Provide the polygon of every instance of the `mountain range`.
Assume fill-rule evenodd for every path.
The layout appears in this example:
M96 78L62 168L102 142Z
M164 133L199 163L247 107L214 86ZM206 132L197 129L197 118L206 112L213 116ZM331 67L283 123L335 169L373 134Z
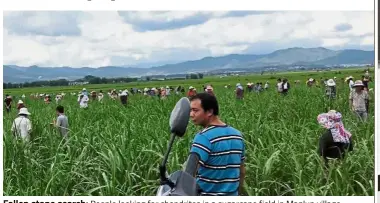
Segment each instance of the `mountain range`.
M276 69L281 69L281 67L298 66L310 67L321 66L321 67L342 65L347 64L374 64L375 56L375 51L368 51L351 49L339 50L332 50L321 47L313 48L303 48L295 47L286 49L278 50L268 54L255 55L249 54L233 54L217 57L207 57L197 60L183 62L150 67L151 68L143 67L109 66L96 68L90 67L73 68L71 67L41 67L37 66L23 67L15 65L3 65L3 76L4 82L18 83L23 82L28 82L40 80L49 80L62 79L73 80L81 78L87 75L91 75L99 77L137 77L149 75L165 75L195 72L210 72L218 70L230 70L247 69L256 71L260 71L269 67L276 67Z

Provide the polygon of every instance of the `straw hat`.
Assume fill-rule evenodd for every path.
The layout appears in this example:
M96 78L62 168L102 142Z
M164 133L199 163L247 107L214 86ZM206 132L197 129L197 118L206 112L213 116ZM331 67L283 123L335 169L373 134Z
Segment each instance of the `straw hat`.
M334 80L333 79L329 79L326 84L328 84L326 85L331 87L332 86L336 86L336 84Z
M18 104L23 104L23 102L24 101L20 100L19 99Z
M27 115L31 115L31 113L29 113L27 108L20 108L18 115L23 114Z
M190 85L189 90L194 89L194 88L195 87L191 86Z
M354 87L364 87L364 85L362 81L360 80L356 80L353 86Z
M315 80L312 78L311 78L307 81L312 82Z

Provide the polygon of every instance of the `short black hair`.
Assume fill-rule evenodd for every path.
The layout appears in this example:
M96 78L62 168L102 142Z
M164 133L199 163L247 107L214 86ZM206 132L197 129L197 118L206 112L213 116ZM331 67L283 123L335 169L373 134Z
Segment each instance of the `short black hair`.
M58 106L57 106L56 110L60 113L64 113L64 107L60 105Z
M197 93L197 94L191 97L190 100L191 101L198 99L201 101L201 105L204 111L214 110L213 111L213 115L217 116L218 114L219 116L219 108L218 103L216 97L207 93Z

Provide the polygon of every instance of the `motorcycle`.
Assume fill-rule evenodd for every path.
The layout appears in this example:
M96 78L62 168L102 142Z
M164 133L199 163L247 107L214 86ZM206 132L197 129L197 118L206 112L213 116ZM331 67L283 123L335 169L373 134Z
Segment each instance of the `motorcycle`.
M200 193L199 186L197 185L196 178L192 176L188 173L180 170L173 173L169 175L166 170L166 166L171 149L173 144L176 137L183 137L186 131L190 116L190 100L186 97L182 97L176 104L174 108L171 113L169 123L170 127L171 135L167 151L161 164L159 167L160 177L160 185L157 191L156 196L198 196Z

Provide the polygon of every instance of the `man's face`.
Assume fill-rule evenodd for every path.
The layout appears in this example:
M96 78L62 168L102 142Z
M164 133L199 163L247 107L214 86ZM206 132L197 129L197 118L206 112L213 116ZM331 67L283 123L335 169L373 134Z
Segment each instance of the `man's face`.
M196 100L191 101L191 106L190 117L194 124L204 126L204 128L207 124L211 115L211 113L209 112L205 112L202 107L201 105L201 101L198 99L194 99Z

